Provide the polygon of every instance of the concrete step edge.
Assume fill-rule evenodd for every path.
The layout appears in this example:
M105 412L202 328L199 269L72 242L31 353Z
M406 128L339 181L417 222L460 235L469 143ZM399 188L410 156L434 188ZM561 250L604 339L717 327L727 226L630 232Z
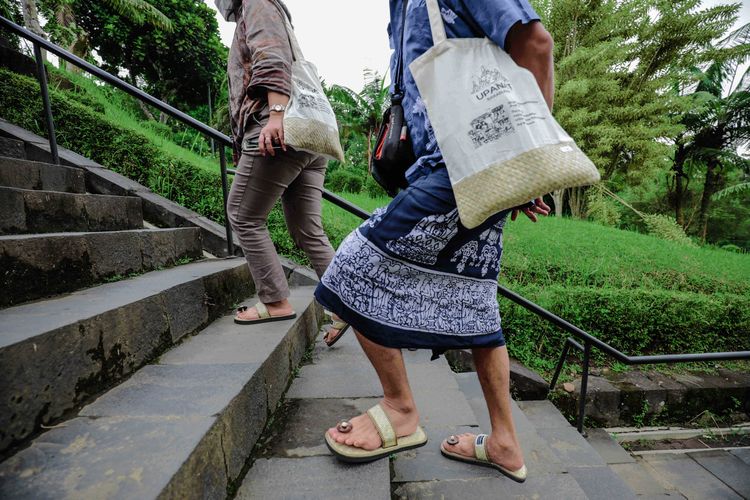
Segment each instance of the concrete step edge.
M25 145L23 141L18 140L6 137L0 136L0 156L10 158L26 159Z
M0 187L0 234L20 234L77 231L111 231L131 229L139 229L143 227L143 213L141 199L133 197L108 196L50 191L45 191Z
M0 402L7 411L0 413L0 452L24 442L44 425L53 424L98 393L123 379L182 338L198 331L237 301L253 292L252 281L244 259L229 259L198 262L161 271L155 271L136 278L86 289L62 297L0 310L0 377L6 381L0 394Z
M224 498L229 486L238 479L262 430L310 344L318 334L322 311L312 298L312 286L293 289L292 301L298 313L296 320L248 327L233 325L232 314L226 315L162 356L157 364L147 365L126 382L112 389L84 408L68 426L49 431L35 440L33 445L0 465L0 497L31 497L50 491L61 491L69 497L79 497L93 491L107 491L110 498ZM77 481L64 481L75 473Z
M12 306L35 300L75 291L101 283L176 265L185 259L194 261L202 258L201 234L197 228L171 228L116 231L63 233L50 233L0 236L0 259L4 272L0 280L0 308Z
M17 158L0 156L0 185L11 188L41 190L85 194L86 190L85 173L83 169Z
M60 191L46 190L38 190L18 188L6 186L0 186L0 193L5 192L39 193L47 194L53 196L76 198L87 198L101 200L106 200L119 201L124 199L131 200L138 199L137 197L105 194L79 193L73 193Z

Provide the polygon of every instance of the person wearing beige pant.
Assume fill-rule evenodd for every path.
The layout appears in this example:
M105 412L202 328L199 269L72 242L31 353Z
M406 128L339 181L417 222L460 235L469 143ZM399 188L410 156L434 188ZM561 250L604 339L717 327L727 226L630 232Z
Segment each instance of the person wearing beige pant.
M272 316L291 314L291 306L287 300L290 293L285 274L267 228L267 217L277 201L281 199L288 230L294 241L306 254L318 276L322 276L333 258L334 252L323 229L321 218L321 202L327 162L323 157L289 149L264 156L252 148L251 144L256 144L262 126L256 124L245 136L242 153L228 200L227 209L230 222L246 258L256 285L258 297L267 307ZM245 318L249 320L255 319L250 311L246 311Z
M225 19L237 23L228 62L230 120L234 145L234 158L238 168L227 202L228 218L246 258L261 301L251 307L240 307L235 318L236 323L249 324L294 318L295 314L288 299L290 293L285 274L267 228L267 217L276 202L281 198L288 229L294 241L306 254L318 276L322 276L333 258L334 252L322 227L321 214L321 201L327 163L323 157L287 148L284 139L283 117L291 94L291 69L293 58L286 25L291 16L282 0L216 0L217 8ZM349 327L334 317L334 323L324 340L331 346Z

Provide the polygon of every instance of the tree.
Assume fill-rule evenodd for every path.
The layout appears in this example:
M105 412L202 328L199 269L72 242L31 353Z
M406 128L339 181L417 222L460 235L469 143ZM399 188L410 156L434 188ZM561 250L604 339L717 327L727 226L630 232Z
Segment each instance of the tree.
M75 16L74 8L76 0L23 0L26 24L37 34L48 34L51 40L81 58L88 58L90 54L90 47L87 32L79 25ZM166 30L171 30L171 22L161 11L145 0L98 0L101 4L106 5L113 9L120 15L139 25L150 25L159 27ZM43 31L39 25L39 12L48 20ZM61 66L66 63L61 61Z
M334 85L329 88L327 94L340 123L341 133L345 143L349 135L357 134L366 138L367 144L367 157L368 163L372 152L373 142L380 126L385 109L389 102L389 87L385 84L385 80L376 72L365 70L365 84L362 91L356 92L344 86Z
M199 0L165 0L159 3L159 11L170 20L171 30L159 25L144 24L121 15L119 8L124 2L120 0L109 2L98 0L78 0L73 3L73 11L79 26L87 33L91 46L103 60L107 69L114 72L125 71L130 80L144 85L149 92L178 107L191 108L206 102L208 90L219 88L224 79L226 71L227 50L221 42L214 12Z
M686 98L692 107L682 115L681 120L687 132L677 138L677 151L672 169L676 178L675 211L678 222L686 226L682 208L687 186L683 183L691 178L689 169L700 170L703 176L703 186L698 213L698 233L705 242L707 236L709 212L714 196L724 185L728 171L737 169L746 171L750 169L750 161L739 154L739 149L750 145L750 70L745 70L744 74L739 75L740 64L750 58L750 23L734 31L718 43L717 59L704 70L694 68L698 82L693 91Z
M556 89L555 116L599 168L605 180L616 184L637 183L668 167L671 146L666 138L675 137L682 127L675 118L680 103L667 91L675 78L684 78L684 70L708 57L711 41L725 32L737 10L737 6L722 6L700 10L700 0L539 0L534 4L555 41ZM583 214L583 189L568 190L573 197L569 204L574 215ZM562 205L561 196L557 193L557 205Z
M18 24L24 24L23 17L20 6L18 3L12 0L0 0L0 15ZM6 30L0 30L0 47L4 45L17 49L19 45L19 38Z
M373 142L383 119L383 113L390 102L389 89L384 80L377 72L365 70L365 85L359 93L349 88L339 85L334 85L327 89L328 97L338 120L345 146L351 135L358 135L365 138L367 142L367 161L369 162L372 151Z

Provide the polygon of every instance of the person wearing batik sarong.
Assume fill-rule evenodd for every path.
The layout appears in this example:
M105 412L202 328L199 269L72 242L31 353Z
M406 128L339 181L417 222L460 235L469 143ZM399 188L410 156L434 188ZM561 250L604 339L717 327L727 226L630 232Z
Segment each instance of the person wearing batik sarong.
M325 440L336 457L349 462L363 462L385 457L396 451L422 446L426 440L407 378L401 348L431 349L436 356L450 349L471 349L489 411L492 428L490 434L451 436L440 444L445 457L491 466L518 482L526 479L526 468L513 423L509 390L509 359L501 327L497 298L497 282L502 251L502 234L509 212L499 213L475 229L467 229L460 222L448 174L422 99L408 69L410 63L433 46L426 0L411 0L403 17L404 0L390 0L391 18L389 32L394 53L391 66L392 75L402 50L404 61L404 110L417 161L407 172L408 187L345 239L316 290L316 300L352 326L383 387L384 400L367 412L326 431ZM516 63L532 72L551 108L553 96L552 40L527 0L439 0L449 38L488 37L509 53ZM537 213L546 215L549 209L540 198L521 210L535 222ZM399 35L405 21L403 48Z

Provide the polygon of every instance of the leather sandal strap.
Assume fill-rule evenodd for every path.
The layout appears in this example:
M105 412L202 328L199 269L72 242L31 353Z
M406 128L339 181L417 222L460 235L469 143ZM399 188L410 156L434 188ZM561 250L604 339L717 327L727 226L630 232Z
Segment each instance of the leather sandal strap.
M382 448L389 448L397 445L397 435L387 415L379 404L367 410L367 413L377 430L383 443Z
M259 319L267 319L271 317L266 306L262 302L258 302L254 307L255 307L257 312L258 312Z
M337 330L342 330L348 326L347 322L333 320L331 325L332 329Z
M480 434L475 437L475 455L477 459L484 462L488 462L488 459L485 445L488 434Z

